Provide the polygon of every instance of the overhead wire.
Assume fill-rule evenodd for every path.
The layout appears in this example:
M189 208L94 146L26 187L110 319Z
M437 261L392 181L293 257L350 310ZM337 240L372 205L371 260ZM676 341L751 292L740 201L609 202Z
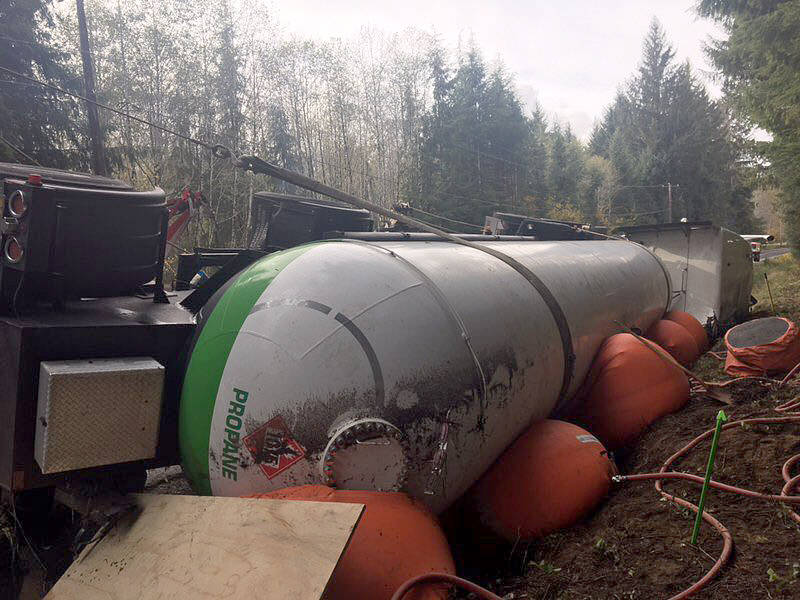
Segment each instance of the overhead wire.
M527 166L512 160L506 159L496 155L479 150L472 149L468 147L457 144L452 144L452 146L472 153L477 155L480 157L486 157L490 159L509 164L513 166L519 167L525 169L529 168Z
M524 168L527 168L527 166L509 159L504 158L493 154L455 144L451 144L454 146L475 154L478 154L484 156L510 164ZM499 150L503 150L509 153L513 153L516 151L509 146L500 144L495 141L491 141L490 144L495 148ZM480 141L476 138L470 138L467 140L476 144ZM455 124L446 125L447 128L451 129L457 126Z
M652 185L628 185L622 186L617 190L630 189L646 189L665 188L669 186L666 184L654 184ZM676 184L671 187L678 187L678 184Z
M108 105L95 100L91 100L82 95L75 92L69 91L50 83L16 71L0 65L0 70L56 91L92 104L121 116L123 116L185 140L206 148L210 150L214 149L214 145L199 139L181 133L174 130L151 122L131 114L114 108Z
M0 79L0 83L4 84L20 86L25 87L33 87L37 88L41 86L37 85L39 84L20 81L16 81L9 79Z
M609 216L614 217L627 217L642 216L662 213L667 211L666 207L658 210L641 212L619 213L613 213Z
M320 163L324 166L332 167L340 170L340 172L351 171L362 175L373 180L383 181L394 185L397 183L387 177L373 174L367 172L359 169L346 166L333 160L320 158ZM509 202L508 200L492 201L456 194L442 190L437 190L431 193L431 196L439 195L495 207L502 207L511 203L513 209L513 202ZM410 200L414 200L425 201L430 199L405 193L404 192L403 197ZM536 212L544 209L532 209Z
M456 224L467 226L483 230L483 226L471 223L450 218L425 211L417 207L411 206L411 210L418 212L431 217L449 222Z
M526 169L530 166L521 163L479 150L474 149L458 144L453 144L453 146L474 154L506 163L510 165ZM617 192L627 189L660 189L667 188L669 184L653 184L649 185L627 185L619 187ZM667 208L655 211L613 215L614 216L641 216L666 212ZM671 187L678 188L680 184L676 184Z
M37 160L26 153L6 139L0 135L0 140L10 148L25 158L29 161L41 167L43 166Z
M34 41L29 41L21 40L5 36L0 36L0 40L7 41L14 43L16 43L28 45L35 45L38 43Z
M448 233L452 234L456 234L463 233L456 230L440 225L436 225L428 221L420 219L419 217L415 217L415 220L428 226L438 228Z

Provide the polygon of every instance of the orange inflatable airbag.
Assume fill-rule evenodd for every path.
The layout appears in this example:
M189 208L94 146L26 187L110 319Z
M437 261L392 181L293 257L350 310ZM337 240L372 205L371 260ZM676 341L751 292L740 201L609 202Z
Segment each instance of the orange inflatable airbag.
M674 310L667 313L663 318L675 322L684 327L693 337L701 354L707 351L710 346L707 331L700 322L694 317L688 313L678 310Z
M742 347L737 347L729 342L729 338L736 327L729 329L724 338L728 352L725 365L725 372L733 377L761 376L775 374L782 374L794 368L800 361L800 331L795 323L785 318L779 319L787 323L788 327L782 335L773 341L765 344Z
M690 390L688 379L676 365L670 363L632 335L625 333L609 337L601 347L593 363L583 388L582 395L568 417L587 429L599 438L611 451L629 445L652 423L661 417L679 409L687 402Z
M442 572L455 574L455 568L448 543L435 518L424 506L401 493L345 490L337 490L324 486L308 485L285 489L252 497L264 498L365 504L365 510L346 550L334 572L325 595L326 600L389 600L397 588L409 578L429 572ZM447 586L419 586L406 595L406 600L445 600L448 596Z
M533 424L507 449L468 492L467 502L477 513L482 523L498 535L511 542L533 539L573 524L590 512L608 493L615 468L604 447L593 435L573 424L556 420L543 420Z
M664 319L655 323L647 332L646 337L653 341L664 349L676 360L684 366L689 366L695 362L700 355L700 351L694 338L685 327L673 321Z

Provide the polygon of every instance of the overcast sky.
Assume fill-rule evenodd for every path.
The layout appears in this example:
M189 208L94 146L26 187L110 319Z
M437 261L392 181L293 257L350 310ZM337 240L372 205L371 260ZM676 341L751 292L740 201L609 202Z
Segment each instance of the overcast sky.
M351 37L366 24L392 33L410 26L438 33L445 44L451 48L473 35L488 62L499 57L514 75L520 96L529 106L538 100L548 113L570 123L577 136L585 138L612 99L618 87L633 73L639 60L642 41L653 15L660 20L680 59L690 59L696 70L703 73L712 94L717 95L716 86L710 81L711 68L703 53L703 44L712 36L720 36L721 32L715 25L696 16L693 9L696 0L472 0L404 0L393 2L374 0L275 0L273 9L278 21L287 32L314 38Z

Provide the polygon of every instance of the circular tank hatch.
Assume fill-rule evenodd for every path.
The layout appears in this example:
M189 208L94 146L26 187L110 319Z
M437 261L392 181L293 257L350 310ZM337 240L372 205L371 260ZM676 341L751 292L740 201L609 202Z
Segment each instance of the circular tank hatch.
M396 427L387 421L377 418L368 418L351 421L337 429L326 446L321 462L321 469L327 485L341 489L390 491L399 491L404 487L407 471L407 445L404 434Z

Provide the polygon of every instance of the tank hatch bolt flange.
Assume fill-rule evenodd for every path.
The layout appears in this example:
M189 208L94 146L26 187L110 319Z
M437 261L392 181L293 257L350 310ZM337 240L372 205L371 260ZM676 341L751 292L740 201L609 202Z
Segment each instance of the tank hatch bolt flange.
M406 437L401 430L389 422L379 418L364 418L347 422L338 428L330 438L321 458L320 465L321 474L326 485L346 489L374 489L378 491L398 491L404 487L406 482L409 451Z

